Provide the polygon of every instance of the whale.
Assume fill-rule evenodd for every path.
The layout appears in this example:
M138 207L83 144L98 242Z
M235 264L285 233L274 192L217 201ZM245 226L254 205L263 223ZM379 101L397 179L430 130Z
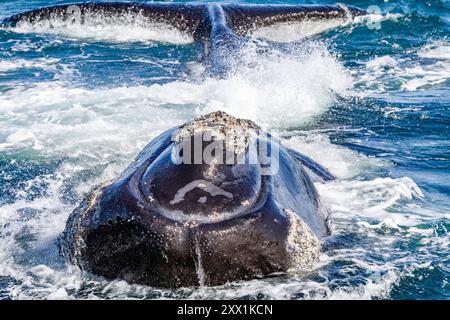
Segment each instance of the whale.
M222 111L216 111L170 129L153 139L118 177L93 188L75 210L70 214L58 243L60 253L70 264L78 266L81 270L109 279L122 279L129 283L165 288L171 288L221 285L228 282L254 279L284 273L308 270L319 260L321 241L330 234L327 210L322 204L314 183L324 183L336 179L327 169L306 155L287 147L252 121L236 118ZM340 5L268 5L225 3L111 3L103 2L52 6L18 14L4 20L1 25L12 27L33 23L64 21L68 26L106 20L112 23L137 19L153 24L163 24L188 35L203 47L203 62L210 77L225 78L232 70L232 62L240 60L240 51L254 31L302 21L347 20L367 13L355 7Z
M4 20L1 25L15 27L25 23L36 23L49 22L49 28L54 21L64 21L68 27L73 24L99 23L106 20L113 24L124 21L133 22L139 19L149 25L165 25L192 37L195 41L202 44L203 50L203 61L206 67L208 76L220 78L224 78L233 71L233 66L239 65L242 55L240 50L248 41L249 36L256 31L266 28L306 21L310 22L331 20L348 21L357 16L365 15L367 11L351 6L346 6L342 4L332 5L303 5L215 3L140 3L103 2L99 3L86 3L63 5L41 8L18 14Z
M150 142L117 178L94 188L70 215L59 241L60 253L71 263L83 270L110 279L122 279L128 282L164 288L171 288L221 285L231 281L255 279L275 274L307 270L319 260L321 239L329 235L328 213L321 202L314 183L323 183L336 179L328 170L310 158L285 146L250 120L236 118L222 111L216 111L166 131Z

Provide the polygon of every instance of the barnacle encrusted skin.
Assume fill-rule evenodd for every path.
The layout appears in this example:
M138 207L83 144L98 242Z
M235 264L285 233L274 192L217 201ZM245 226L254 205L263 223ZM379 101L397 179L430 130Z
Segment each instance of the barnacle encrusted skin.
M250 120L244 119L240 119L232 116L225 112L221 111L217 111L201 116L195 119L180 126L180 135L186 131L192 134L199 130L211 129L215 129L224 134L228 133L230 131L238 129L242 129L244 131L261 131L261 128L257 124Z
M289 229L288 236L286 240L286 249L289 257L288 268L289 271L297 271L306 269L319 261L320 251L320 242L316 235L312 231L295 212L289 209L284 209L289 221Z
M262 135L262 129L256 124L250 120L236 118L222 111L216 111L211 113L201 116L179 127L173 135L172 137L172 141L177 142L185 141L201 134L202 135L208 134L212 140L223 140L225 143L225 148L233 153L237 155L241 154L248 147L252 140Z
M89 218L97 208L100 199L103 194L104 188L111 184L111 180L100 185L90 192L80 205L71 213L67 221L65 230L59 239L59 249L61 254L72 263L80 266L81 267L83 251L86 246L84 239L84 237L86 230L86 226L84 225Z

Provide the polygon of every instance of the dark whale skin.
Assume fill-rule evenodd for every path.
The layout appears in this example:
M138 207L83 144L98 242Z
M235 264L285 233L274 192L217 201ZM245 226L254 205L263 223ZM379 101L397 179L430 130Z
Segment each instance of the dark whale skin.
M91 192L78 208L71 213L59 242L60 251L70 262L77 265L83 270L111 279L123 279L128 282L169 288L204 285L219 285L230 281L252 279L311 265L317 260L319 249L319 239L328 234L327 221L317 193L306 168L292 153L269 135L261 131L257 140L265 140L279 148L279 169L275 175L260 175L261 165L228 165L184 164L174 165L168 155L173 145L172 137L177 128L173 128L162 134L145 147L132 164L114 181L98 187ZM216 170L210 181L215 184L221 183L224 190L232 191L233 199L220 196L210 197L206 203L199 203L195 200L207 195L201 188L191 190L179 204L169 204L167 195L175 195L181 187L212 170ZM221 128L226 130L229 123L238 120L220 111L201 117L214 124L217 118L224 123ZM168 213L183 209L182 219ZM200 214L199 218L188 219L193 214Z

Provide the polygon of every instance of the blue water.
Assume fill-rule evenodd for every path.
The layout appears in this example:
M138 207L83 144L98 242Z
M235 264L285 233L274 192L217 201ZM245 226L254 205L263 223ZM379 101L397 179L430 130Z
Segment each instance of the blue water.
M201 47L171 30L147 30L135 23L71 28L42 26L0 30L0 299L49 298L159 298L350 299L450 299L450 45L450 1L350 1L346 2L365 9L373 5L379 6L384 16L374 14L368 18L343 24L312 36L281 44L274 44L264 39L256 40L267 48L261 52L250 46L243 55L247 63L226 79L218 80L205 77L200 63ZM54 241L63 229L67 216L93 186L117 176L148 141L164 130L217 108L257 122L288 145L312 157L330 169L339 179L334 182L317 186L323 202L331 212L332 235L324 242L320 263L310 272L291 274L209 288L162 290L107 280L83 273L65 263L58 255ZM0 5L0 19L27 10L64 1L2 1ZM290 35L301 35L306 29L274 32L286 42ZM290 1L269 1L273 3L286 3Z

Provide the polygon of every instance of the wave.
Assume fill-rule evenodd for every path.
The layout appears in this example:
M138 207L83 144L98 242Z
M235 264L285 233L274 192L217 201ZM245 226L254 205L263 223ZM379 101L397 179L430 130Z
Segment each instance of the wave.
M364 67L360 69L354 70L355 80L355 86L358 86L368 94L374 93L374 94L386 92L399 91L415 91L438 86L447 82L450 78L450 44L446 41L435 41L424 46L416 50L411 50L408 56L404 56L398 57L394 55L388 55L376 57L364 63Z
M0 60L0 72L4 72L16 70L21 69L26 69L31 68L35 69L54 70L56 65L59 61L59 59L50 58L44 59L28 60L23 59L5 60Z

